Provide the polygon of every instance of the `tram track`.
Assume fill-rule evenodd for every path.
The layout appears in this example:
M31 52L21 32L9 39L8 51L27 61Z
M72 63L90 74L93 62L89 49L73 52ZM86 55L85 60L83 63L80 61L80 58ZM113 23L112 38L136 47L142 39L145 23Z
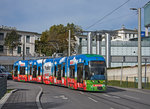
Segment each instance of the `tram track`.
M122 104L118 102L108 99L108 98L96 95L89 92L84 94L86 97L89 97L97 101L98 102L100 102L106 105L110 105L109 106L114 108L115 109L135 109L131 107L124 104ZM98 94L97 92L96 94Z
M137 107L133 108L135 107L132 107L132 105L130 107L129 104L131 104L137 105L135 104L139 105L143 105L147 107L150 107L150 105L142 102L140 102L136 100L136 101L131 99L125 98L127 97L112 95L114 94L106 94L106 96L103 94L99 96L97 93L92 93L88 92L88 94L86 96L93 98L99 102L103 102L103 103L111 106L119 109L118 106L121 107L123 109L137 109ZM115 105L118 105L117 108ZM128 104L126 103L130 103Z
M75 102L73 103L80 105L81 107L85 107L86 106L81 103L87 104L87 107L91 107L91 105L95 105L96 106L95 108L99 106L105 106L110 107L106 109L143 109L148 109L150 108L150 104L146 103L143 102L145 101L140 101L143 99L136 96L131 95L131 92L122 92L118 89L117 88L115 93L110 91L109 91L105 93L101 92L102 93L94 92L90 92L74 90L66 88L60 87L53 87L53 86L46 89L45 89L44 94L47 94L44 96L48 96L55 99L51 99L53 103L58 102L55 104L59 103L59 100L63 100L60 102L61 106L66 105L64 106L72 105L74 108L74 104L71 103ZM63 98L67 98L68 99L63 99ZM42 105L45 107L44 105L45 103ZM43 86L45 87L45 85Z

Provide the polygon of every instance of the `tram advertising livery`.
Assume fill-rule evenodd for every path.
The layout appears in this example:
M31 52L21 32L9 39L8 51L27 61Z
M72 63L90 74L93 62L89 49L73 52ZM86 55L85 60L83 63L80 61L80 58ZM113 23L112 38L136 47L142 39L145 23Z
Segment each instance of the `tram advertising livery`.
M101 55L87 54L80 54L82 55L77 55L68 57L54 58L43 59L33 60L24 60L18 61L14 63L13 72L13 80L19 81L23 81L36 82L47 84L52 84L64 86L69 88L74 89L89 91L105 91L106 89L107 84L106 79L106 66L104 57L100 56Z

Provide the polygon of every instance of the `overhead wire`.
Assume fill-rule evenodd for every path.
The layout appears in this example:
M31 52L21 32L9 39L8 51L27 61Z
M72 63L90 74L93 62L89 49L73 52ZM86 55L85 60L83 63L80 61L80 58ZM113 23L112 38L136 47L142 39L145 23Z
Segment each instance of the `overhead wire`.
M128 0L122 4L118 7L113 10L100 19L85 29L86 30L87 30L92 27L96 25L96 24L100 22L107 17L117 10L121 8L123 6L131 0Z

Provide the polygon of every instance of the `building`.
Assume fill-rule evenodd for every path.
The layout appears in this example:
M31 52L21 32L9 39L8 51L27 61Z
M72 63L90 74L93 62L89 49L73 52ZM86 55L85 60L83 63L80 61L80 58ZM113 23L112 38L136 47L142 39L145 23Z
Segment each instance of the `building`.
M113 35L111 40L114 41L129 41L131 39L139 37L138 36L138 32L136 28L134 29L126 29L124 25L123 24L121 29L115 30L116 34L114 36Z
M111 63L110 66L113 67L117 67L122 65L123 62L123 66L133 66L137 65L138 49L137 32L137 30L133 30L122 28L118 30L115 30L115 32L110 31L111 41L110 42L110 59ZM75 51L77 51L77 54L86 54L88 53L87 48L87 43L88 43L87 39L87 35L82 35L84 34L77 36L76 35L77 47L75 48L79 48ZM149 60L146 62L150 63L150 37L142 37L142 43L141 41L142 47L142 61L144 65L145 59L146 58ZM100 43L100 51L99 53L105 57L106 55L106 47L105 34L109 32L109 31L107 31L104 33L101 31L98 33L102 35L102 37ZM92 54L96 54L96 39L94 31L93 34L91 43L92 49Z
M22 56L23 54L23 42L25 45L25 55L28 56L34 56L36 55L35 50L35 40L38 40L40 38L41 34L34 32L22 31L18 30L15 28L14 27L0 26L0 55L3 56ZM17 47L13 50L13 55L12 53L12 49L11 51L8 47L4 46L4 42L5 40L6 34L12 32L10 31L14 30L19 34L20 38L21 45Z
M24 50L25 55L25 59L33 59L38 55L35 51L35 40L41 39L40 38L41 34L37 33L38 32L34 32L24 31L18 30L14 27L0 26L0 66L4 66L5 67L7 71L12 71L13 65L14 62L18 60L22 60L23 54L23 44L25 45ZM5 40L6 34L12 32L10 31L14 30L18 33L20 37L19 40L21 43L21 45L17 47L13 50L13 53L8 47L4 46L4 42Z

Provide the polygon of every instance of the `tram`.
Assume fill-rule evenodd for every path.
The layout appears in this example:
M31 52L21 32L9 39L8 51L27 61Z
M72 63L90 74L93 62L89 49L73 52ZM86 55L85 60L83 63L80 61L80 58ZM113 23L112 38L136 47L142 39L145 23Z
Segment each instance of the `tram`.
M13 80L21 81L38 82L38 83L51 84L68 87L68 88L80 90L91 91L105 91L107 86L107 82L106 66L104 57L100 56L101 55L87 54L80 54L82 55L77 55L68 57L52 58L43 59L33 60L24 60L18 61L14 63L13 72Z

